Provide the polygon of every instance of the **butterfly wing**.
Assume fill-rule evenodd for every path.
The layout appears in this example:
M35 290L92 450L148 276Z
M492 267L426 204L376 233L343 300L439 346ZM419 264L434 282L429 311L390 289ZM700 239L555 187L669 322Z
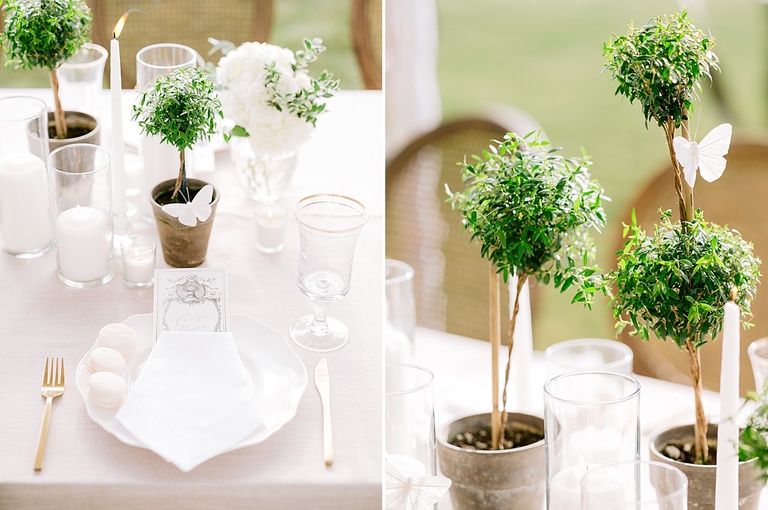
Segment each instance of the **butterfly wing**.
M727 162L724 156L728 153L732 135L732 126L728 123L718 125L714 128L704 137L699 145L699 170L703 179L711 183L723 174Z
M162 206L162 210L168 214L178 219L181 224L191 227L195 226L197 222L196 213L188 202L182 204L167 204Z
M209 218L212 211L211 203L213 198L213 187L210 185L206 185L200 190L189 204L195 215L198 218L203 222Z
M412 498L413 508L422 508L425 510L432 508L445 494L449 489L451 485L451 480L445 477L439 476L435 476L416 480L412 483Z
M696 171L700 164L698 154L698 150L696 142L689 141L682 137L675 137L673 140L673 146L676 158L683 168L685 179L689 186L694 187L696 176Z

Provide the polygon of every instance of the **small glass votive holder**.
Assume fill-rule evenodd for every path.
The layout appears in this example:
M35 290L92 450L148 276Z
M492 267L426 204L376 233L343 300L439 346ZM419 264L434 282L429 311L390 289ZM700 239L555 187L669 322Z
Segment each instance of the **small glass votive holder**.
M684 473L672 465L653 461L625 461L602 466L589 470L581 480L582 510L687 510L688 480Z
M285 242L285 232L289 209L280 201L261 203L257 204L254 210L254 214L256 227L256 247L261 253L272 254L277 253L283 250Z
M580 338L556 343L546 349L545 356L549 377L554 377L561 374L578 371L589 370L595 370L613 372L632 376L633 366L633 351L629 346L621 342L613 340L593 338Z
M123 278L124 282L128 287L139 288L151 286L154 282L154 277L156 254L156 242L155 238L149 235L141 234L130 234L121 242L121 253L123 265Z

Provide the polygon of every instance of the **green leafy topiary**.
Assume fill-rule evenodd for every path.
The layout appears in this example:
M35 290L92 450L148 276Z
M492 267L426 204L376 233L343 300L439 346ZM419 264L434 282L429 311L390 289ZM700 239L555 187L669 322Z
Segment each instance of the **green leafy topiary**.
M756 287L760 277L760 260L754 256L752 244L742 239L738 232L705 221L699 209L685 234L680 224L671 222L671 212L665 211L652 236L647 235L636 223L633 215L632 224L625 226L626 244L618 256L617 268L612 274L612 279L620 290L613 300L613 311L619 331L628 326L632 328L631 334L639 335L643 340L649 340L649 330L662 340L672 339L682 350L690 341L696 349L721 332L723 317L723 307L730 298L730 289L735 286L738 290L737 303L746 315L750 314L750 305L756 294Z
M448 194L452 207L461 213L464 226L481 245L481 255L489 260L505 281L514 274L518 277L516 304L524 283L531 277L544 284L552 284L562 292L572 287L577 290L571 302L581 302L590 308L595 293L603 289L602 280L596 273L596 268L588 265L595 254L594 244L589 234L590 228L601 229L606 222L602 203L606 198L600 185L590 178L588 157L567 158L557 154L558 150L530 134L523 137L510 133L479 155L472 156L473 163L463 165L464 190ZM515 321L518 309L515 305L508 330L508 360L504 383L503 405L505 405ZM503 421L495 427L504 431ZM500 444L494 439L494 449Z
M167 143L178 149L180 158L180 168L173 195L173 199L180 202L179 194L183 195L183 201L191 200L186 182L185 159L185 150L190 149L199 141L208 140L216 131L216 118L222 116L221 103L213 88L213 83L198 69L180 69L157 79L155 84L141 93L137 103L133 107L133 120L138 120L142 133L160 136L163 143Z
M705 221L702 213L694 209L693 189L683 177L683 169L677 158L673 141L679 127L681 136L689 141L688 114L692 110L702 78L711 78L710 69L719 70L717 57L712 51L714 40L697 29L684 12L656 18L639 28L630 25L628 33L604 44L603 51L609 69L618 83L616 92L642 104L646 125L653 118L663 129L673 170L680 217L680 223L672 223L670 211L664 213L652 236L647 235L637 224L634 214L630 225L625 225L624 237L628 239L618 257L618 267L607 276L606 285L612 283L618 290L611 298L618 331L631 325L631 333L648 341L651 331L662 340L671 339L687 354L695 401L695 455L697 463L706 464L709 460L706 436L707 421L702 402L702 380L699 348L722 330L723 308L733 286L737 289L737 302L744 318L748 317L758 281L760 260L753 256L751 244L743 240L738 232Z
M74 55L83 44L88 41L92 22L92 15L84 0L6 0L4 8L5 14L5 27L0 39L9 57L5 65L28 69L39 67L48 69L55 100L55 121L57 138L66 138L66 127L58 93L58 81L56 70L61 64Z
M618 36L604 44L603 53L607 61L606 65L618 83L616 93L627 97L631 103L637 100L641 104L646 121L655 120L660 127L671 121L677 128L687 117L687 112L693 111L693 99L701 88L700 80L705 77L711 79L710 69L719 70L717 56L711 51L716 41L695 27L685 11L673 15L654 18L641 27L630 26L626 35Z

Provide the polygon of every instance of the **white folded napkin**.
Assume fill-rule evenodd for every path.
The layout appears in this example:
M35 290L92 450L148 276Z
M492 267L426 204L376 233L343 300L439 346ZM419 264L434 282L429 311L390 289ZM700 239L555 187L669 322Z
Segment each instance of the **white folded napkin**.
M231 333L177 332L164 331L160 336L116 417L128 430L148 448L186 472L212 457L231 450L241 441L263 426L251 379L241 361Z

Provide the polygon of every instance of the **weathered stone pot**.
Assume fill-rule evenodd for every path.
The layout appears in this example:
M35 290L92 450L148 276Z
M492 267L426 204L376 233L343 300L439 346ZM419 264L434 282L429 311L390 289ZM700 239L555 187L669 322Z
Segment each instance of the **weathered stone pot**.
M688 477L688 510L715 510L715 491L716 465L704 465L690 464L670 459L661 453L668 442L687 441L693 442L694 428L692 424L662 429L651 434L649 447L651 460L662 462L673 465L682 471ZM759 478L759 474L755 459L739 463L739 510L757 510L760 498L760 494L764 484ZM707 439L710 446L717 446L717 424L709 424L707 432Z
M440 467L443 474L452 480L450 491L453 510L493 510L504 509L527 510L542 510L545 498L546 469L544 439L524 447L500 451L476 451L466 450L449 444L447 439L461 432L490 425L490 414L480 414L459 419L444 427L438 437L438 454ZM542 418L525 414L509 413L507 428L529 428L543 433L544 423Z
M154 187L151 193L151 202L165 261L171 266L182 268L197 267L205 261L211 231L219 198L218 190L214 189L211 214L207 220L202 222L198 219L197 224L192 227L184 225L176 218L164 212L158 198L172 191L175 184L175 179L162 181ZM187 182L192 200L196 196L197 192L208 183L197 179L188 179Z
M94 117L86 113L70 111L64 112L68 133L83 133L75 136L64 139L59 139L55 138L55 121L53 112L48 112L49 146L49 152L66 145L78 143L83 143L99 145L100 141L100 125ZM29 137L40 137L35 125L29 124ZM34 154L46 161L48 154Z

